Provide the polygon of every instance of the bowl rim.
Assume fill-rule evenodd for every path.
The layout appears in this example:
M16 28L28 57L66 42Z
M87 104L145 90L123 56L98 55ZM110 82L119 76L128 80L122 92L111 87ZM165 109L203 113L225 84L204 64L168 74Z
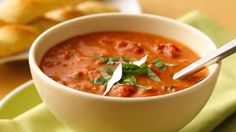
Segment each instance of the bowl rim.
M42 79L49 84L52 85L57 88L73 94L79 95L83 97L88 98L99 100L114 101L123 101L127 102L140 101L147 101L159 99L168 98L175 96L181 96L187 93L190 93L201 85L205 84L211 78L220 70L220 63L216 63L212 65L213 69L205 79L185 89L180 90L175 92L162 95L153 96L141 97L129 98L131 97L122 97L104 96L91 93L84 92L82 91L76 90L65 85L59 83L52 79L42 72L42 71L37 64L35 58L35 53L38 46L40 42L48 33L53 32L53 31L66 25L70 25L71 23L75 23L78 21L82 21L87 19L96 18L94 19L105 17L141 17L144 19L157 19L172 23L181 27L181 28L185 28L199 35L209 42L207 43L212 46L212 47L216 49L216 45L215 44L209 37L199 30L191 26L173 19L161 16L148 14L139 14L117 13L105 13L103 14L98 14L86 16L81 17L72 19L61 23L49 29L44 32L39 36L37 38L33 43L30 49L29 54L29 63L31 71L31 75L32 74L32 70Z

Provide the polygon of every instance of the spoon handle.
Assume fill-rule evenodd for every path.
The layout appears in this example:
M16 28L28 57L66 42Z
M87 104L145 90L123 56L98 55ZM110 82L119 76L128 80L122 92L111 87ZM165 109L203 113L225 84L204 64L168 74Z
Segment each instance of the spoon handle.
M233 40L227 43L221 47L215 50L208 55L201 58L195 62L191 64L183 69L174 74L173 79L179 79L195 73L204 68L225 58L226 57L236 52L236 39Z

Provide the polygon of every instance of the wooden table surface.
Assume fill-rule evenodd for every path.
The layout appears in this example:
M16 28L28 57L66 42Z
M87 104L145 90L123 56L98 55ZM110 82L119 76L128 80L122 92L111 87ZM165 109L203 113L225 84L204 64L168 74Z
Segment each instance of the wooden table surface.
M169 17L174 18L176 18L192 10L196 9L207 15L211 18L230 31L234 32L236 35L236 10L235 6L236 4L236 0L140 0L140 3L144 12L147 13L155 14ZM31 77L27 61L22 61L24 62L16 62L8 64L0 65L0 99L4 97L6 95L16 87L26 81L31 79Z

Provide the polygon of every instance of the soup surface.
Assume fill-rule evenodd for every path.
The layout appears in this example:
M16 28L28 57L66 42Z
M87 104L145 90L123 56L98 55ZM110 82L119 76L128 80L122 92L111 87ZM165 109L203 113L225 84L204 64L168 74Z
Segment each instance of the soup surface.
M199 58L199 56L192 50L180 43L160 36L145 33L133 32L98 32L74 37L59 44L50 49L44 56L41 62L40 67L44 73L54 80L71 88L85 92L103 95L107 85L112 76L115 69L121 62L122 66L122 78L114 84L106 96L131 97L136 97L153 96L171 93L187 88L197 83L205 78L208 73L207 69L201 71L193 75L183 79L173 80L172 77L176 72ZM133 64L134 61L139 61L142 57L145 61L144 56L147 56L147 60L140 66Z

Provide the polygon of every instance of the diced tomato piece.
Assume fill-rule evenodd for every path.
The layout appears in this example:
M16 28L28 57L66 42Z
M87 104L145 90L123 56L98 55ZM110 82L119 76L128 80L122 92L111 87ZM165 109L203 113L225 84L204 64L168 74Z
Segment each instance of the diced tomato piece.
M134 46L133 52L137 54L139 54L143 53L144 49L138 46L136 46L135 48Z
M127 47L128 44L131 43L130 41L122 40L117 42L115 47L118 48L123 48Z
M162 53L167 56L173 58L178 56L180 52L179 48L178 48L174 45L171 43L161 43L159 44L154 46L153 50L154 48L154 52L155 51L159 53Z
M114 86L110 92L109 94L110 96L123 97L129 97L133 95L135 92L136 94L137 89L138 88L136 88L132 85L121 85L117 86Z
M119 42L118 40L115 46L115 49L119 50L117 51L132 53L136 54L140 54L143 53L144 49L141 47L139 43L134 42L127 40L120 40Z

